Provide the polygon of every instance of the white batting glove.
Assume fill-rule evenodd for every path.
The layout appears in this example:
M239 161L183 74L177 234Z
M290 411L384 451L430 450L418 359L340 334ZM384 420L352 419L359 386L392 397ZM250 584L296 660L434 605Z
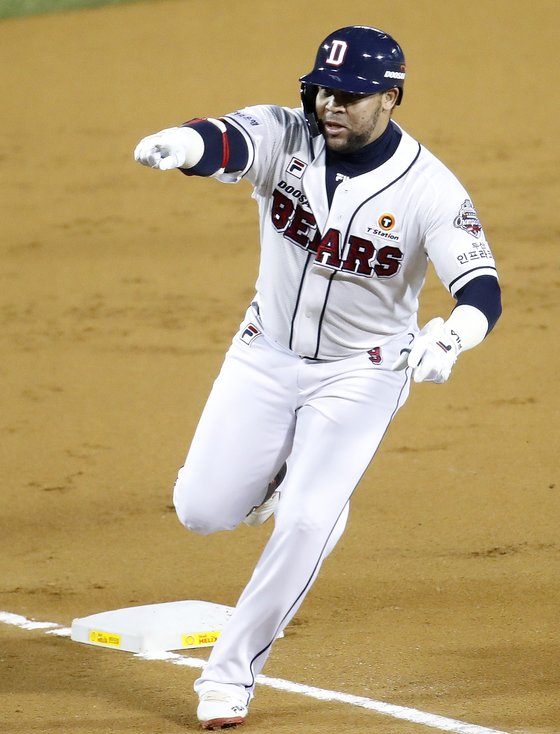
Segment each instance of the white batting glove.
M204 152L204 141L198 132L188 127L172 127L148 136L142 139L135 148L134 155L135 160L143 165L162 170L168 170L176 168L191 168L199 162Z
M391 367L392 370L401 370L407 367L412 367L412 375L415 382L431 381L437 383L443 383L448 379L454 364L461 350L461 345L457 333L447 326L442 317L437 317L428 322L415 338L410 349L402 350L400 356Z

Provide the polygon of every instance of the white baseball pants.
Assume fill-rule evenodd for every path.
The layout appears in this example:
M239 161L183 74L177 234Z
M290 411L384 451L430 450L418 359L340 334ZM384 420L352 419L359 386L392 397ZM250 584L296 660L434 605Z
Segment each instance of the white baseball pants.
M376 451L392 419L409 394L407 371L393 372L389 368L408 339L407 335L382 347L382 363L374 364L367 352L338 361L320 362L304 359L274 344L262 332L257 315L249 308L248 317L233 340L199 422L184 466L179 472L173 497L179 519L187 528L203 534L236 527L253 507L261 503L265 489L285 461L289 462L275 519L275 528L230 619L214 647L204 671L194 686L199 695L209 689L223 688L251 698L256 679L267 658L275 638L295 614L316 577L323 561L341 536L346 523L350 497Z

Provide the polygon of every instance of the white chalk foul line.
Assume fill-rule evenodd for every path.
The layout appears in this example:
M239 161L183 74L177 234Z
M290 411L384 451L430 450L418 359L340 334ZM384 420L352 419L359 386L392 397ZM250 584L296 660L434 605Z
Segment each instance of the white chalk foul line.
M489 728L425 712L412 708L387 703L368 698L315 687L286 680L259 675L256 683L279 690L302 695L319 700L339 702L373 711L394 718L457 734L509 734L504 731ZM0 611L0 622L27 630L43 630L48 634L70 638L71 630L56 623L34 621L13 613ZM168 662L172 664L194 668L202 668L206 661L170 652L163 651L137 654L133 656L146 660L156 660Z

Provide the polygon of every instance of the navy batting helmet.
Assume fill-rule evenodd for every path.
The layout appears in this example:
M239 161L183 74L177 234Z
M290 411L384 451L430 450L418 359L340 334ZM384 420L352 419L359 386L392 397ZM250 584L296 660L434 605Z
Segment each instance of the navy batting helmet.
M301 77L301 97L304 109L313 134L318 134L317 122L315 116L315 98L319 86L361 95L373 94L394 88L398 89L397 105L402 101L405 73L405 56L399 44L389 35L381 30L366 26L348 26L340 29L332 33L323 41L318 50L314 66L311 72Z

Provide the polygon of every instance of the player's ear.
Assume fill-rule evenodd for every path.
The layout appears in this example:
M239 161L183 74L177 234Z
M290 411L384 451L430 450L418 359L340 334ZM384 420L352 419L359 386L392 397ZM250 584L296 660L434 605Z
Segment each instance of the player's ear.
M396 88L392 88L382 93L382 101L383 109L390 111L395 107L398 98L399 90Z

